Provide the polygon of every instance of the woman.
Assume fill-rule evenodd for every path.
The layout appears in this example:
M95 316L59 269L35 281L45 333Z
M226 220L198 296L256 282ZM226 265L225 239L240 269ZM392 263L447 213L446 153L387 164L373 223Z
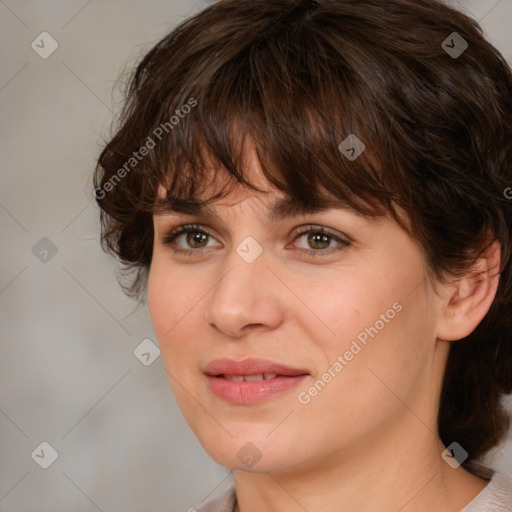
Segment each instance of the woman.
M503 439L510 420L500 404L501 395L512 392L511 282L512 170L512 73L500 53L483 38L477 22L437 1L401 0L221 0L178 26L145 56L132 77L120 126L99 157L94 193L101 209L104 247L117 255L135 277L124 289L140 299L145 293L172 391L190 428L213 459L234 472L234 488L199 511L455 511L512 510L512 480L482 465L480 458Z

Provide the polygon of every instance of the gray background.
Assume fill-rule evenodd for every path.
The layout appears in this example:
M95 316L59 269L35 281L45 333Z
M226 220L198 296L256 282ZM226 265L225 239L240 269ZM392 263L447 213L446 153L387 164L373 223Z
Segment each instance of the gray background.
M117 284L115 266L99 247L98 211L91 197L91 174L104 137L108 137L112 116L122 99L114 84L125 66L128 70L155 42L179 22L207 5L206 1L164 0L129 1L81 0L0 0L0 132L2 137L0 207L0 234L2 242L2 264L0 276L0 303L2 334L0 373L0 510L6 512L72 510L76 512L110 511L185 512L230 485L231 473L210 460L186 425L172 397L160 357L146 367L133 353L144 338L156 341L146 308L135 309L135 302L125 297ZM488 37L512 63L512 0L474 0L455 3L480 21ZM487 460L497 469L512 477L512 434L508 441L494 451ZM30 45L45 30L58 42L58 50L43 60ZM39 466L52 455L42 442L50 443L59 456L47 470ZM510 396L506 405L512 413Z

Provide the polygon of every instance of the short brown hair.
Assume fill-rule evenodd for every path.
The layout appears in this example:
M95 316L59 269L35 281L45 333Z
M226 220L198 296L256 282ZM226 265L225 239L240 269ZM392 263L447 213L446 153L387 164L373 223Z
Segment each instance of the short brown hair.
M440 279L462 275L493 239L500 241L502 254L498 292L486 317L469 337L452 343L443 382L438 423L440 436L445 445L457 440L470 455L464 466L476 473L474 462L502 439L510 421L500 403L501 394L512 392L512 292L511 251L512 202L505 192L512 184L512 72L501 54L483 37L481 28L473 19L435 0L221 0L179 25L147 53L131 77L118 129L101 153L94 177L95 194L101 213L103 248L114 253L134 276L124 291L140 298L145 286L152 255L153 233L152 214L165 208L165 200L156 200L157 185L166 184L168 198L194 198L205 186L210 160L235 181L257 190L245 177L241 163L244 137L249 136L255 141L258 157L269 182L299 203L322 203L322 190L327 190L366 216L389 214L420 244L430 274ZM357 159L349 159L337 146L350 135L356 135L367 148ZM399 205L409 216L410 229L401 222L394 205ZM456 42L465 51L457 56L448 51ZM221 191L208 200L221 197Z

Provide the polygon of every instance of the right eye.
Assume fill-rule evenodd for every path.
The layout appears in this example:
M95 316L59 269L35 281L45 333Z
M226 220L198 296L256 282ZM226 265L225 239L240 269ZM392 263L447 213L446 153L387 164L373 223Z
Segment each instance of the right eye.
M207 247L203 245L199 247L195 244L203 244L207 238L213 236L201 226L196 224L189 224L180 226L174 229L162 239L162 244L170 245L174 253L185 253L198 252L198 250ZM190 248L184 248L176 245L176 240L183 238Z

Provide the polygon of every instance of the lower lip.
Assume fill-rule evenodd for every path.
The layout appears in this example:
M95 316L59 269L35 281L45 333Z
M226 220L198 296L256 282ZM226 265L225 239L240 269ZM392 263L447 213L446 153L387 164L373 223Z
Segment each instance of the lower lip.
M241 405L258 403L266 399L291 389L300 384L308 375L284 377L286 376L278 376L272 379L256 381L231 381L221 377L207 376L212 392L219 397L230 403Z

